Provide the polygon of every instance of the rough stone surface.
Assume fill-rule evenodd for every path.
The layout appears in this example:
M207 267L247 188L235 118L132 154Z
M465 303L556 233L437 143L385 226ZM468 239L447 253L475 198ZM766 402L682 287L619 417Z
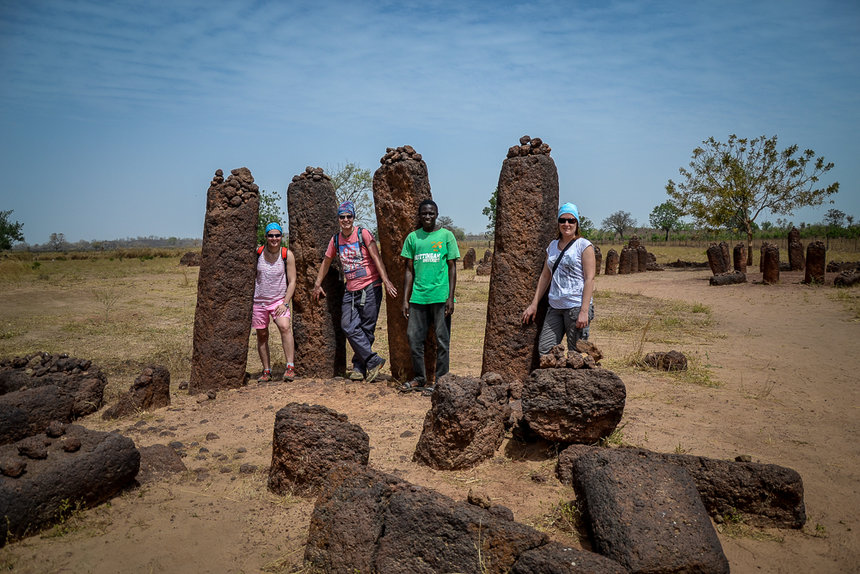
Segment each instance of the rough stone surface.
M393 476L370 470L358 471L353 467L342 466L332 472L311 516L305 559L313 567L325 572L383 572L387 574L429 574L441 572L484 573L508 573L522 554L549 542L546 535L532 528L507 519L489 509L453 500L432 490L408 483Z
M474 269L476 260L476 252L474 248L469 248L463 257L463 266L464 270L469 270Z
M579 456L572 464L572 482L590 529L595 551L617 561L634 572L664 573L687 572L712 573L729 573L729 565L692 478L684 469L674 465L633 456L606 455L603 449Z
M476 272L476 275L481 276L490 276L492 271L492 263L487 263L482 261L477 264L475 268Z
M545 247L557 236L557 213L559 198L558 174L555 163L548 154L510 157L503 161L498 186L495 235L483 352L482 373L495 372L511 383L525 380L531 371L539 365L538 336L544 320L548 303L544 297L540 303L534 320L528 325L522 325L521 313L531 302L546 259Z
M747 259L748 251L744 242L739 242L733 249L733 270L745 274L747 267Z
M825 279L826 247L824 243L820 241L814 241L808 244L807 250L806 263L804 282L808 284L813 283L823 284Z
M622 416L626 397L626 389L620 378L610 370L599 369L536 369L525 383L522 399L523 417L531 431L548 441L568 443L592 443L612 433Z
M646 354L644 361L646 364L654 368L667 371L680 371L687 370L688 364L686 356L682 353L676 350L672 350L668 352L654 352Z
M508 404L509 385L505 384L501 377L489 377L482 379L471 377L462 377L449 373L436 382L436 390L433 394L431 408L426 414L422 431L412 460L439 470L457 470L470 468L493 456L501 444L504 437L504 426L511 413Z
M793 227L788 236L788 247L789 269L792 271L804 270L805 263L802 243L799 239L799 231Z
M177 451L169 446L161 444L156 444L151 446L139 448L140 456L140 469L136 479L142 484L148 482L154 481L163 476L176 473L183 472L187 469L180 456Z
M417 218L418 206L424 199L432 199L427 166L418 153L409 153L406 149L412 146L403 146L403 151L397 153L397 161L388 156L391 152L387 151L373 177L373 193L378 225L378 241L382 260L390 279L401 293L405 275L405 263L400 254L407 235L419 227ZM386 315L389 351L388 362L393 378L402 381L410 380L414 375L411 362L411 354L406 334L407 320L402 314L402 294L393 300L386 293ZM428 379L435 377L435 336L430 332L425 347L425 366Z
M585 454L600 451L604 457L618 456L623 462L631 456L675 465L685 468L695 482L696 487L709 514L715 517L738 512L743 514L745 523L761 527L801 528L806 520L802 478L795 470L782 466L744 461L730 461L685 454L659 453L643 449L629 447L610 449L580 445L572 445L560 453L556 473L562 484L572 485L573 467L576 459Z
M720 245L716 243L711 243L707 250L708 263L714 275L725 273L729 271L729 264Z
M26 356L0 361L0 444L6 444L46 430L53 421L69 422L98 410L103 405L103 393L108 381L100 369L88 360L69 357L63 354L34 353Z
M635 273L638 268L638 255L635 249L632 249L628 246L623 246L620 255L618 270L618 274L626 274Z
M511 574L625 574L630 572L616 561L596 553L577 549L555 542L551 542L547 544L526 552L521 555L511 570Z
M636 249L637 259L637 272L646 272L648 265L648 254L647 250L645 246L640 244Z
M276 413L274 429L272 460L268 482L269 489L278 494L298 493L303 494L313 494L319 489L329 471L339 464L352 463L367 465L369 458L369 439L367 434L357 425L348 422L347 416L320 405L290 403Z
M47 453L43 459L25 459L26 471L14 478L8 475L0 476L0 516L5 517L0 523L0 546L8 540L35 533L40 529L52 524L61 518L63 503L80 504L84 507L94 506L109 499L134 480L139 468L140 456L132 440L118 434L88 430L78 425L69 425L63 438L51 439L45 434L27 438L42 441ZM0 446L0 460L7 461L21 460L16 443ZM66 442L75 439L82 445L73 453L63 448Z
M297 282L292 305L297 375L301 377L330 378L343 375L346 369L346 340L341 325L341 305L344 289L337 267L333 264L321 283L327 297L316 301L312 298L313 286L321 263L330 240L337 231L337 202L334 187L321 168L308 168L303 174L297 175L287 188L287 199L289 218L290 247L295 257Z
M595 254L595 274L600 276L603 261L603 257L602 252L599 246L593 243L593 247Z
M618 252L613 249L610 249L607 254L606 260L605 271L605 275L617 275L619 271L619 256Z
M259 205L259 190L249 170L243 167L233 170L225 181L222 170L217 170L208 190L195 315L192 360L189 393L194 394L211 389L234 388L244 385L256 271L256 229Z
M766 284L774 284L779 282L779 246L772 244L768 244L762 248L762 255L761 260L762 264L763 282Z
M144 369L131 386L128 392L120 396L117 402L104 411L101 417L105 420L127 416L140 412L168 406L170 402L170 373L166 367L159 365L151 365Z
M196 252L186 252L180 259L179 265L188 266L200 266L200 253Z
M715 275L709 278L709 284L712 286L721 286L734 284L745 283L747 280L745 273L735 270Z
M841 272L838 276L834 278L834 286L841 287L848 287L853 286L860 283L860 273L853 271L847 271Z

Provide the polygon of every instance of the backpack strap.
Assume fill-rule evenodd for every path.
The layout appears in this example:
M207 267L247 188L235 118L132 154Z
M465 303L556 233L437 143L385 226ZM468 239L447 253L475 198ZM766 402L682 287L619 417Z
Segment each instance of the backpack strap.
M357 226L359 247L367 247L363 238L363 229L359 226ZM339 240L340 232L337 232L333 237L334 244L335 248L335 252L339 258L340 253L339 250ZM361 253L360 248L358 253Z
M285 246L281 246L281 255L282 259L286 262L288 258L288 248ZM259 257L263 252L265 245L262 245L257 247L256 252Z
M576 239L569 242L560 252L559 256L553 266L552 270L551 275L553 275L558 267L565 253L571 245L577 241Z

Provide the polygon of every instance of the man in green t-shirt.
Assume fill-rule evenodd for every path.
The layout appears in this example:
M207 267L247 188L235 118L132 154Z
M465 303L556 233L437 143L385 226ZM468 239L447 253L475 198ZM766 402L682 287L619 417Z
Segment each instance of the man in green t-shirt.
M426 386L426 375L424 361L424 344L431 324L435 331L437 345L436 368L436 380L449 371L449 352L451 319L454 309L454 295L456 283L456 261L460 256L456 239L450 230L444 228L436 229L438 206L431 200L423 200L419 206L418 215L421 226L407 236L401 254L406 260L406 267L402 313L408 319L407 336L410 346L414 377L399 388L404 392L420 390L427 395L433 394L434 386Z

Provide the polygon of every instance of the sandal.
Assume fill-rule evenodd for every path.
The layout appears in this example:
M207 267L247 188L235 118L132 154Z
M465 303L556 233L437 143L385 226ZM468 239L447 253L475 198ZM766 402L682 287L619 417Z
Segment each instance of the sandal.
M265 369L257 380L259 382L269 382L271 379L271 370L269 369Z
M428 385L430 386L425 386L421 392L422 396L428 397L432 396L435 390L435 385Z
M406 393L414 391L420 391L424 389L424 385L423 382L416 379L406 382L398 388L401 393Z

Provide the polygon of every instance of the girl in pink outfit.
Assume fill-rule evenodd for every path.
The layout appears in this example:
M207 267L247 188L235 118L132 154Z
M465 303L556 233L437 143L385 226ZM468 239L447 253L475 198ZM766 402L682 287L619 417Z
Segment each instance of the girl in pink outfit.
M274 222L266 226L266 244L258 256L253 311L252 327L256 330L257 348L264 371L258 380L264 382L271 380L269 344L269 319L271 318L280 331L285 357L287 364L283 379L290 382L295 378L294 355L294 342L289 305L295 289L296 279L295 257L291 250L281 246L282 230L278 223Z

